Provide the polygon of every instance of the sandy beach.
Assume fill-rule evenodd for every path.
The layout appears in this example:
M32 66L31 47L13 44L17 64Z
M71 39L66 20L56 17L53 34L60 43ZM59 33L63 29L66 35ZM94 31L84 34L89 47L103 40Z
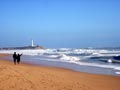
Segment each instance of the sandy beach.
M42 66L38 66L26 64L14 65L13 62L5 60L0 60L0 90L119 90L120 88L120 77L116 76L104 75L91 74L85 73L77 72L70 70L61 68ZM1 54L0 53L0 57L4 57L7 55Z

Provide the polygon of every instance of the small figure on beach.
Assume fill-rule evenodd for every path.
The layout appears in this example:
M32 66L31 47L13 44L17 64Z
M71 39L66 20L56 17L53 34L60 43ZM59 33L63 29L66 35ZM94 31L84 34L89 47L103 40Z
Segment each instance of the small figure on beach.
M19 65L21 58L22 54L18 54L17 57L17 62Z
M13 57L13 61L16 66L17 55L16 52L14 52Z

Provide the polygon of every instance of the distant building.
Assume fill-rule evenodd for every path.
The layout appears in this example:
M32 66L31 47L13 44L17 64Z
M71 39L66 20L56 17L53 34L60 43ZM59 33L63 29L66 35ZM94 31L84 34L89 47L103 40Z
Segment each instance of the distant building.
M34 47L34 41L32 40L31 46Z

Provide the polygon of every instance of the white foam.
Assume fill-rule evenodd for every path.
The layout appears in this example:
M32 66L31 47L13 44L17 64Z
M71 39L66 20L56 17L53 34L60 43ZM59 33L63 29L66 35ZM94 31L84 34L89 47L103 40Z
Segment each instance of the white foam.
M110 63L112 63L112 60L110 59L107 61Z
M116 74L120 74L120 72L115 72Z
M120 67L115 67L117 68L113 68L116 70L120 70Z
M50 55L50 57L58 57L58 55Z
M61 54L60 58L58 59L66 60L75 61L79 61L80 59L81 58L70 56L68 56L64 54Z

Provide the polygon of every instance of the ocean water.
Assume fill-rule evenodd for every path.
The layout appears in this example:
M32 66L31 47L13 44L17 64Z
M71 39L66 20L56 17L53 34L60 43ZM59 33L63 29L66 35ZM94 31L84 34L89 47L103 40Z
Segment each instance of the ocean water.
M119 56L120 54L120 50L115 49L117 50L101 49L78 49L64 48L61 48L57 49L40 49L30 50L32 49L26 50L1 50L0 53L4 53L13 54L15 52L22 54L23 54L22 58L22 62L25 62L40 65L54 66L59 67L71 69L76 71L92 73L101 74L115 75L120 76L120 63L118 62L114 63L111 61L114 61L113 56ZM12 60L12 56L7 59Z

